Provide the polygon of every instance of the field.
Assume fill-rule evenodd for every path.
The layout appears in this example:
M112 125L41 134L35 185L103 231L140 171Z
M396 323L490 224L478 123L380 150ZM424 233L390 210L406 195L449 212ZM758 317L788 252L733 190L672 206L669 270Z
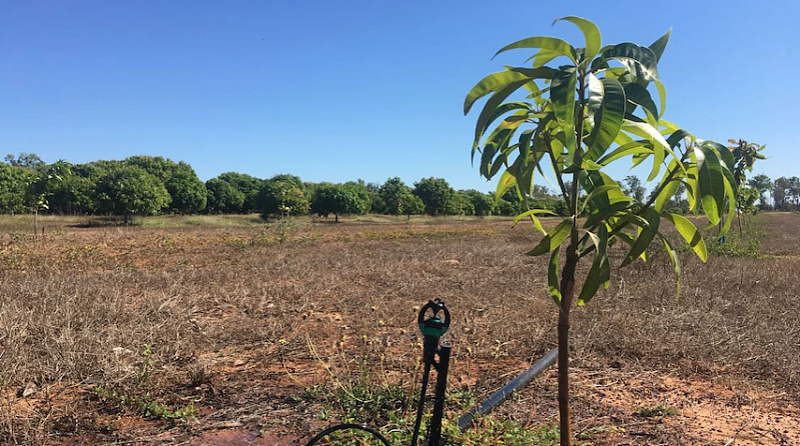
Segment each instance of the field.
M339 224L307 219L266 224L253 217L165 217L140 221L137 227L117 227L114 222L75 217L43 217L44 237L33 238L28 216L0 217L0 444L299 444L335 420L368 421L404 436L420 367L421 339L415 324L416 308L431 298L444 298L455 317L447 340L453 347L448 415L452 421L472 403L482 400L555 346L555 307L547 295L545 260L524 256L539 236L528 224L510 228L510 220L351 218ZM573 315L573 407L577 438L583 445L800 445L800 236L800 215L775 213L751 218L740 237L737 229L704 265L682 250L682 296L676 299L674 274L664 252L653 250L649 264L639 263L613 273L611 287ZM549 444L557 420L555 374L552 368L482 421L461 443L480 444L503 437L510 444ZM618 265L625 253L615 248L613 264Z

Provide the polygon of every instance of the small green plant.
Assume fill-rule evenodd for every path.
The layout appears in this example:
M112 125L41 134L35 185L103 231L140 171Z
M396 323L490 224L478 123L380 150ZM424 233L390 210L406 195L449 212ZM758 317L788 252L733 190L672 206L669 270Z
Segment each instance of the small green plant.
M148 381L154 365L153 356L153 350L152 345L144 343L141 354L142 358L137 367L137 373L134 379L134 381L137 387L146 387Z
M636 411L636 415L640 417L647 418L654 418L671 416L675 416L679 414L679 410L673 407L667 406L663 404L658 404L660 405L649 407L641 407Z
M149 393L145 394L139 398L115 391L102 386L97 386L92 389L93 394L99 399L103 401L109 401L123 406L140 414L145 417L157 418L170 421L186 421L188 417L193 417L197 412L193 401L187 406L176 408L172 408L164 404L153 401Z

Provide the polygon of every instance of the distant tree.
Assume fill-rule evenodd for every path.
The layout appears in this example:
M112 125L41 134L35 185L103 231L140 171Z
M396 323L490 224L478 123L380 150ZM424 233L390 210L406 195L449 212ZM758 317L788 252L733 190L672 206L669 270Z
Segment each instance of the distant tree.
M309 209L309 203L303 191L294 183L289 181L275 180L268 180L263 183L258 193L258 200L260 205L262 218L267 218L271 216L285 217L291 215L303 215L307 213Z
M49 191L50 211L61 214L92 214L97 212L96 192L95 194L96 183L91 179L76 174L74 170L62 178L62 181L52 184Z
M493 197L488 194L472 189L461 192L469 199L474 213L470 215L475 215L480 217L492 215L492 213L494 206Z
M398 205L399 215L405 215L409 217L412 215L421 215L425 213L425 206L421 199L409 192L400 196Z
M333 214L337 223L340 215L355 214L364 214L369 208L369 198L366 189L357 183L352 183L339 184L324 183L317 185L311 205L311 211L316 214L327 218L329 214ZM363 189L363 194L359 193L359 188Z
M288 182L293 184L299 189L305 193L305 184L300 177L295 175L289 174L277 174L270 178L271 181Z
M31 153L21 152L17 158L15 159L13 154L10 154L5 157L5 162L10 165L16 167L22 167L31 169L36 170L43 168L46 164L38 155Z
M382 213L393 215L404 215L406 214L401 204L405 201L408 205L408 196L413 194L411 190L399 177L394 177L388 179L378 190L377 194L382 202L384 208Z
M25 212L25 186L27 182L27 177L30 175L29 170L7 164L0 164L0 212L11 214Z
M129 223L132 216L137 215L152 215L169 206L171 198L162 181L142 168L134 165L124 164L110 168L98 181L97 188L98 203L101 211L111 214L124 216L125 223Z
M790 180L786 177L779 177L772 184L772 188L771 193L775 209L782 210L787 210L789 204L790 192Z
M791 200L794 211L800 207L800 178L794 176L788 179L787 193Z
M643 203L645 195L646 190L639 178L633 175L629 175L624 178L624 182L626 186L623 190L625 193L639 203Z
M442 215L447 213L449 203L455 193L445 179L431 177L426 178L414 183L413 194L421 199L425 206L426 213L430 215Z
M199 179L194 170L188 163L180 162L174 165L170 177L166 180L164 184L172 199L170 209L174 212L182 214L198 213L204 210L207 204L207 191L204 183Z
M206 210L212 214L230 214L240 212L243 206L245 199L245 195L230 183L217 178L212 178L206 182L207 198L207 205Z
M754 189L758 192L758 197L761 208L769 207L769 204L766 200L766 192L770 191L772 187L772 181L766 174L760 174L755 176L748 181L748 185Z
M470 197L463 193L454 191L450 196L445 206L445 211L441 214L448 215L464 215L471 216L475 215L475 210Z
M361 215L366 214L370 211L372 203L372 195L368 189L367 185L362 179L357 181L350 181L343 184L356 193L359 199L359 207L355 214Z
M263 186L264 180L245 174L234 172L227 172L218 176L217 178L230 184L236 188L240 192L244 195L244 202L241 208L237 212L246 214L256 212L261 210L258 201L259 190Z
M163 182L171 198L169 210L180 214L198 212L205 209L207 196L204 183L200 181L192 167L184 162L176 162L160 156L150 156L140 155L127 158L124 162L130 165L140 167Z

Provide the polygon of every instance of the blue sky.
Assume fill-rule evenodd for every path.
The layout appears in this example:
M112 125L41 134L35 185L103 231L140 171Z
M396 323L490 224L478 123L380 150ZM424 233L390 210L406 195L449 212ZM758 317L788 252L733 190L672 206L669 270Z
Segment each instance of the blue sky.
M634 2L320 1L0 1L0 153L35 152L49 162L63 158L75 163L149 153L189 162L203 181L229 170L265 177L287 172L311 181L381 180L398 175L409 184L428 175L446 178L455 188L493 189L470 164L469 151L476 112L464 118L461 111L464 96L483 75L502 69L503 64L521 64L529 54L518 50L490 60L495 51L509 42L535 35L555 35L582 46L582 37L569 23L550 24L556 16L579 15L598 23L605 43L631 41L647 45L673 27L672 38L658 69L668 91L666 118L706 139L742 138L768 145L768 159L756 168L772 177L800 175L793 143L800 92L797 81L800 7L792 1L747 2L699 1ZM625 167L611 174L625 175Z

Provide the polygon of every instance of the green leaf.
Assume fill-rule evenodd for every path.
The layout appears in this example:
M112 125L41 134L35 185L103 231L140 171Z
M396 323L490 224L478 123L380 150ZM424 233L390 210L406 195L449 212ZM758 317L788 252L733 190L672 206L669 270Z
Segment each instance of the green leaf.
M637 140L619 146L611 152L603 156L597 163L605 166L618 159L629 155L646 154L653 154L652 144L648 141L641 140Z
M698 174L697 178L699 191L700 201L703 210L711 224L715 225L719 223L722 216L725 193L724 179L721 166L715 150L708 147L694 148L694 152Z
M612 204L623 201L627 202L631 200L621 190L618 184L606 174L601 171L582 171L579 177L580 182L584 190L589 194L597 188L607 185L613 186L603 194L596 196L592 199L595 208L600 209L607 207Z
M659 95L660 107L660 112L658 117L661 118L665 112L667 103L666 100L666 90L664 85L658 78L653 81L656 86Z
M556 53L560 55L567 56L574 63L576 62L577 54L574 48L567 42L558 38L541 36L523 39L505 46L496 53L493 58L502 53L514 49L526 48L541 49Z
M676 285L677 293L676 298L679 299L681 291L681 272L680 263L677 254L669 242L665 237L659 233L659 235L664 244L666 250L673 266L676 279Z
M637 84L626 84L624 88L627 100L647 111L650 115L657 123L660 116L658 109L647 89Z
M540 50L535 54L526 59L525 63L529 62L532 58L534 61L531 67L538 68L544 66L551 61L561 55L559 52L546 50Z
M502 174L500 179L498 182L495 194L495 204L497 204L502 196L512 187L516 184L516 178L510 173L507 171Z
M617 80L608 78L602 79L603 95L601 106L595 115L595 126L587 141L587 150L586 157L591 160L597 160L609 148L616 138L622 126L624 118L626 102L626 96L625 91L622 86Z
M594 126L594 116L600 109L602 104L604 93L603 83L595 75L590 73L588 77L587 94L587 115Z
M656 61L659 62L662 55L668 43L671 34L672 28L670 28L667 33L657 40L648 47L652 50L656 57Z
M680 215L671 213L662 213L661 215L672 223L684 239L703 262L707 262L707 248L700 232L691 221Z
M535 216L540 214L557 216L558 215L549 210L543 209L532 209L518 215L512 223L512 227L517 226L518 222L527 217L530 217L535 227L539 230L544 234L546 234L546 232L539 221Z
M647 139L653 144L653 153L654 157L653 166L647 180L648 182L653 180L658 174L666 157L667 152L675 159L680 159L675 153L669 145L663 135L650 124L631 121L626 120L623 129L628 132ZM679 166L683 172L686 170L683 164L679 162Z
M659 214L652 209L646 209L643 216L649 224L641 228L641 233L639 234L630 251L622 263L620 267L623 267L629 264L644 253L658 231L660 220Z
M577 78L575 69L560 69L552 81L550 95L557 121L564 131L566 139L565 145L571 154L576 148L576 137L575 133L574 122L576 87Z
M560 265L559 258L560 249L556 249L552 252L548 266L548 287L550 296L559 307L561 306L562 296L560 290L559 269Z
M582 32L585 38L585 45L584 58L586 61L590 61L599 53L601 46L601 34L597 26L591 21L575 16L568 16L557 19L553 22L554 24L559 21L568 21L576 25Z
M526 109L530 110L530 105L523 102L513 102L502 104L503 101L523 84L531 81L523 80L511 84L496 93L486 102L476 123L475 134L472 149L473 156L476 149L480 144L480 139L494 120L506 113L516 110Z
M619 186L615 184L611 185L603 185L593 189L586 197L581 207L581 213L585 209L587 205L591 200L600 195L607 195L608 192L612 190L619 189Z
M621 43L623 44L614 45L603 51L601 57L605 59L614 59L622 62L631 61L636 69L635 76L649 82L658 78L657 63L658 59L654 52L650 49L633 43Z
M674 195L676 193L681 182L677 179L672 179L662 190L660 194L656 198L654 207L657 212L662 212L665 207L670 201ZM669 169L665 175L669 175Z
M485 77L475 85L465 98L464 107L464 115L468 114L472 106L478 99L491 93L502 89L512 84L521 82L520 86L526 83L521 81L525 80L540 79L551 79L556 70L548 67L543 67L535 70L527 70L525 71L514 69L493 73Z
M551 252L559 247L564 240L569 236L573 227L573 220L570 218L562 220L562 222L544 236L534 249L528 252L527 255L532 256L539 256Z
M595 251L593 263L588 273L577 302L577 306L582 306L589 302L595 295L601 284L607 289L610 278L610 266L606 250L608 242L608 233L605 225L600 225L597 235L591 232L587 232L595 247Z
M608 206L596 209L589 214L586 219L583 228L591 230L598 224L600 224L603 220L616 214L617 213L629 208L633 202L627 201L619 201Z

